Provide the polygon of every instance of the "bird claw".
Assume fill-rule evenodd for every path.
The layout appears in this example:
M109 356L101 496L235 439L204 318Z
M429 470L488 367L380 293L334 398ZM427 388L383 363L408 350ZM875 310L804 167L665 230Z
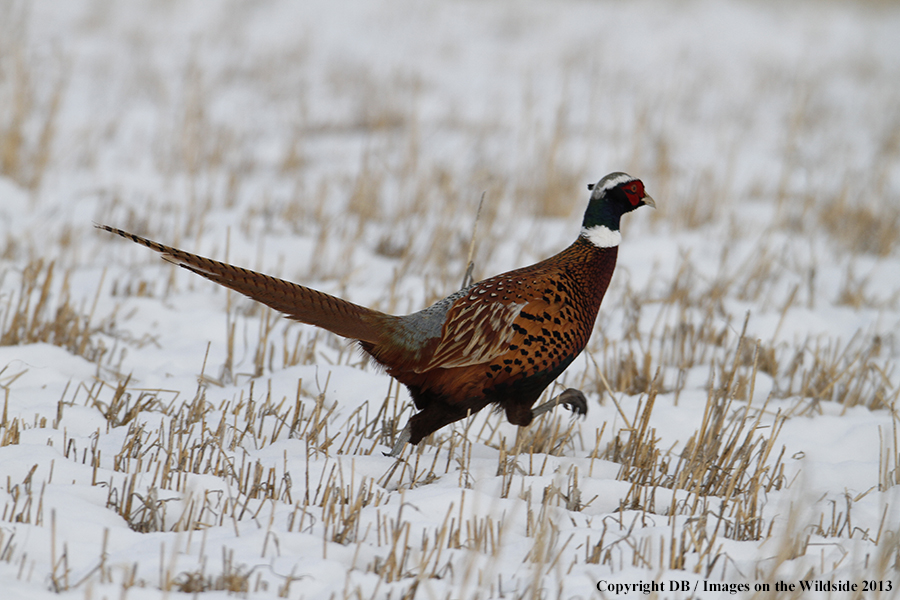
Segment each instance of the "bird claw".
M561 393L557 398L557 402L564 405L569 410L580 416L586 415L588 410L588 405L586 397L580 390L573 388L568 388Z
M549 411L561 404L580 417L586 415L588 408L587 400L584 394L579 390L572 388L568 388L560 394L549 401L539 406L532 409L533 418L536 418L544 413Z

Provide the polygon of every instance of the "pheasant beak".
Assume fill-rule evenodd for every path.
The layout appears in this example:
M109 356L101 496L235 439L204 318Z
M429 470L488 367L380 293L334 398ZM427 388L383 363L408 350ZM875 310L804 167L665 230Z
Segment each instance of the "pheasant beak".
M655 201L649 195L645 195L641 200L641 204L649 206L655 209L656 207Z

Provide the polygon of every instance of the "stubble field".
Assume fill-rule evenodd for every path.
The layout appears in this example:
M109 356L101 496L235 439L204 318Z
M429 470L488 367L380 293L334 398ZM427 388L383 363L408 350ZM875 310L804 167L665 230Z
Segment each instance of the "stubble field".
M635 2L110 2L0 2L0 577L4 598L615 598L618 584L657 598L891 598L900 586L900 415L900 85L900 11L893 3ZM93 228L101 222L197 253L286 278L390 313L410 313L459 289L474 238L475 277L482 278L543 259L572 242L588 198L585 185L616 169L641 178L658 204L625 217L619 263L588 348L548 392L580 387L591 404L584 420L557 409L521 432L489 410L442 430L397 460L383 456L412 412L408 395L345 340L294 322L160 260L152 252Z

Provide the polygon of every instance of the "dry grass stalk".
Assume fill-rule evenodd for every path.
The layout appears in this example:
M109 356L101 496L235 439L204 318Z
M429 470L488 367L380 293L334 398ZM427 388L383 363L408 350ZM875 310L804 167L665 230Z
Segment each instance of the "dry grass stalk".
M8 177L26 189L33 191L38 190L49 165L56 131L56 122L68 81L69 63L60 55L53 56L56 64L36 66L40 61L33 54L28 38L28 4L6 3L0 9L0 72L0 162L0 174ZM49 82L34 76L39 70L45 74L57 71Z
M777 415L769 439L756 435L766 408L766 404L755 411L755 419L748 407L738 411L732 409L740 380L734 376L741 352L735 352L733 367L720 388L710 387L705 413L699 429L688 441L679 456L675 457L657 447L658 441L649 422L657 394L654 384L644 403L639 403L634 423L625 442L618 435L606 449L605 458L623 464L618 478L631 482L632 486L621 504L622 510L656 511L654 490L659 487L687 491L689 495L681 501L674 494L665 514L707 515L708 498L718 498L718 516L711 540L702 535L693 540L711 543L694 547L701 557L709 557L714 565L716 558L709 554L716 533L738 540L760 539L763 533L759 497L764 490L779 489L784 485L782 454L771 464L770 455L784 416ZM750 378L751 397L758 366L756 353L754 359L754 368ZM743 336L738 343L739 348L744 341Z
M805 400L806 407L803 412L816 409L820 401L833 401L849 407L862 405L874 410L890 407L900 395L900 389L895 389L891 381L891 372L888 359L877 361L881 354L881 339L877 336L867 341L858 333L844 345L840 340L808 341L805 346L796 349L782 380L786 380L786 387L778 392L783 397L797 396Z
M835 239L850 252L885 257L891 254L900 240L900 209L897 205L896 198L876 197L875 201L865 202L849 198L850 190L844 187L836 197L823 202L817 213L820 222L831 235Z
M99 364L108 351L104 343L94 335L104 330L104 326L92 326L93 308L85 315L83 309L73 306L69 291L69 273L64 274L60 291L54 292L55 261L46 263L40 258L28 264L21 275L18 293L10 295L0 317L0 345L14 345L44 342L56 345ZM101 278L95 299L99 296L103 282Z
M892 427L889 435L890 443L886 444L884 439L885 433L879 426L879 483L878 487L879 491L885 491L894 486L900 484L900 443L898 443L898 425L900 421L895 402L892 402L889 408L892 418Z
M531 169L529 178L516 188L515 195L517 202L530 209L535 215L543 217L565 217L570 215L574 208L573 199L583 197L585 184L583 172L572 169L562 155L562 142L566 134L568 107L563 103L558 107L550 137L545 141L540 141L536 150L534 160L535 168ZM542 140L543 136L538 134L535 139Z
M578 422L551 415L520 432L509 448L495 418L434 436L392 465L379 481L346 476L344 455L368 455L393 442L406 416L394 383L379 406L364 404L347 416L323 394L308 399L298 386L294 401L254 393L263 372L327 360L367 368L331 336L288 328L255 308L239 314L258 331L251 343L250 392L215 405L205 387L238 379L237 309L226 309L227 357L217 380L202 374L194 397L176 391L138 389L115 367L90 311L76 309L70 301L66 276L55 286L53 263L33 262L26 268L19 293L10 297L0 319L0 344L54 343L97 362L116 383L79 384L72 400L59 401L56 419L7 417L10 385L22 373L0 376L5 394L0 446L18 444L24 430L64 426L63 412L84 392L83 404L98 410L110 429L123 427L122 445L112 457L101 453L100 444L62 435L62 457L91 467L91 484L107 486L107 506L139 532L195 532L268 517L270 528L277 508L293 507L287 530L321 535L323 558L332 544L361 547L374 536L380 553L362 568L387 584L410 580L402 594L412 597L424 578L451 578L461 550L494 558L503 550L508 520L493 513L466 513L466 491L480 472L477 442L497 449L501 498L526 503L527 560L535 578L526 593L550 595L540 579L564 568L574 544L562 534L554 515L581 516L592 501L581 497L584 478L576 464L562 468L556 457L577 454ZM742 334L735 346L726 297L777 310L783 323L803 288L785 284L782 252L763 239L759 251L736 263L723 256L719 273L707 280L688 254L662 288L626 291L623 335L614 341L595 335L596 378L584 377L597 394L644 394L627 428L603 449L601 428L588 458L607 458L621 463L620 477L631 484L617 515L603 517L598 540L585 542L585 562L620 570L624 564L656 569L686 569L709 576L728 561L720 540L760 540L773 535L762 518L762 494L785 486L783 455L771 456L783 420L829 401L893 410L899 393L880 339L808 340L801 345L749 344ZM242 203L254 183L256 164L243 132L213 118L218 79L193 58L189 64L172 126L153 143L160 173L185 182L188 209L172 227L176 238L201 235L220 207L237 213L246 239L281 227L313 239L307 276L346 286L354 272L352 248L362 245L395 268L379 307L394 312L421 307L421 294L409 294L406 281L420 281L426 304L454 290L466 258L476 199L487 189L479 260L501 249L510 215L568 216L585 183L577 168L567 167L568 107L560 106L551 130L534 150L536 168L524 185L489 163L461 170L430 159L422 152L417 113L396 92L415 98L419 82L395 75L381 80L363 70L335 70L333 85L366 100L352 107L348 122L314 124L302 114L275 166L293 187L288 197ZM850 251L886 257L896 250L899 213L894 206L857 203L842 192L817 202L812 191L797 195L788 183L803 168L799 149L813 127L811 93L801 86L795 113L791 113L782 179L776 191L782 219L773 226L801 232L812 211L829 233ZM24 66L23 39L7 35L13 14L0 37L20 46L0 55L0 94L11 100L0 114L0 170L28 189L37 189L51 163L56 116L65 87L64 75L44 91ZM677 231L702 229L720 220L731 195L731 175L705 172L680 189L673 140L645 108L638 111L636 139L650 139L650 147L635 144L632 164L650 155L646 168L670 203L654 216ZM807 552L810 536L877 540L873 562L879 575L900 567L897 536L883 526L876 534L856 528L850 512L856 499L845 496L810 529L791 522L770 572ZM675 390L675 403L689 369L709 365L710 383L702 422L678 455L661 447L650 417L662 394ZM219 574L202 567L176 574L161 556L159 586L166 590L250 593L254 571L224 553ZM312 179L304 164L314 155L315 136L328 132L365 133L373 141L354 173ZM459 499L450 505L439 529L420 532L411 527L402 492L448 477L460 486ZM34 468L20 483L8 483L4 522L45 525ZM775 396L802 399L792 414L776 414L767 438L758 435L768 404L751 406L759 371L775 378ZM305 478L281 465L254 459L248 451L295 438L306 457ZM848 268L836 304L856 308L878 304L867 292L868 281ZM886 489L898 482L897 419L889 442L883 441L878 483ZM68 548L56 544L54 527L51 585L60 592L83 584L69 580ZM114 295L150 297L160 294L151 280L130 279L113 287ZM150 228L161 205L151 201L126 216L136 232ZM650 512L668 515L672 533L655 539L640 533ZM216 477L236 493L192 488L195 474ZM886 133L881 180L897 152L895 129ZM0 529L0 560L13 563L17 544ZM133 566L122 574L122 590L149 586ZM554 482L540 484L541 504L533 507L531 482L552 475ZM662 309L648 332L642 323L653 304ZM465 579L482 583L483 572L467 564ZM395 513L386 508L398 490L402 496ZM814 297L814 266L809 269L809 304ZM287 576L279 593L287 597L294 575ZM355 216L347 224L335 205ZM101 559L100 577L112 578ZM144 344L118 333L122 343Z

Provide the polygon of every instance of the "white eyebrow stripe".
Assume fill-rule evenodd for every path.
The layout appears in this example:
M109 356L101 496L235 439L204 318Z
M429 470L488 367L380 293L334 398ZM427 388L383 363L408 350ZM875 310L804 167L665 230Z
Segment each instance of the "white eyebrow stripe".
M592 195L593 198L599 198L604 193L620 184L635 180L635 178L625 173L620 173L611 177L607 176L608 177L598 181L593 190Z

